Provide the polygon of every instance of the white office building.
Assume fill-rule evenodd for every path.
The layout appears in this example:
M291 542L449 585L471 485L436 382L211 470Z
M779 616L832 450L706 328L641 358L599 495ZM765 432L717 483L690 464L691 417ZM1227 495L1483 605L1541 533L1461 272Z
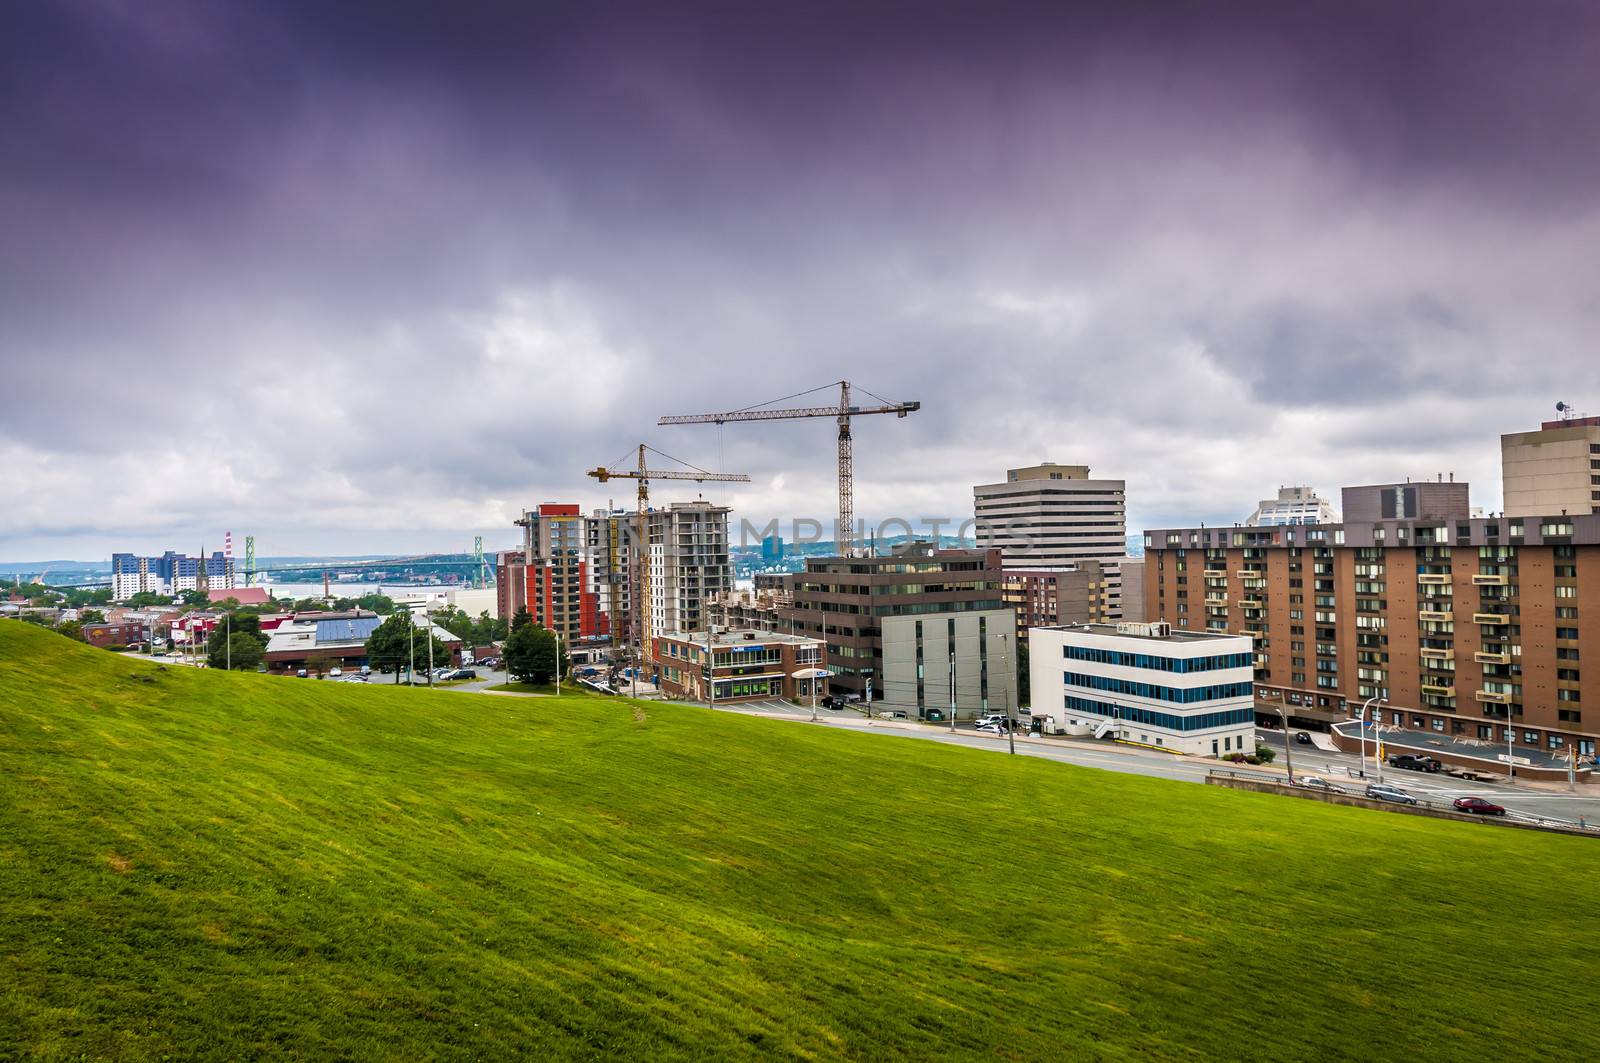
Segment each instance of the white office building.
M1123 617L1121 565L1127 555L1124 480L1091 479L1088 466L1048 463L1008 470L1005 482L974 486L974 510L977 546L982 549L1000 549L1003 568L1010 571L1076 569L1091 560L1101 564L1105 584L1100 614L1112 621Z
M1260 500L1256 509L1245 522L1246 526L1257 527L1330 524L1339 522L1331 503L1317 496L1313 488L1308 486L1279 487L1277 499Z
M1215 756L1255 751L1252 640L1246 636L1171 629L1169 625L1124 623L1035 628L1029 632L1031 692L1034 718L1048 717L1053 730L1116 738L1194 755Z

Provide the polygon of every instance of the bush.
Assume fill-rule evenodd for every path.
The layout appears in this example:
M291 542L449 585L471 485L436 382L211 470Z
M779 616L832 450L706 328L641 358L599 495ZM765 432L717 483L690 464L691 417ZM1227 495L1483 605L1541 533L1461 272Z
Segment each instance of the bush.
M1275 758L1275 750L1269 746L1262 744L1258 744L1255 754L1261 763L1272 763Z

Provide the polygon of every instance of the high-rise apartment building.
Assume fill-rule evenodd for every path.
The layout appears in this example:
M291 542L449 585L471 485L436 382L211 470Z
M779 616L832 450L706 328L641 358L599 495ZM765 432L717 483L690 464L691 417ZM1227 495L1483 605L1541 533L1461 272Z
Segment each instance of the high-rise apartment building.
M1317 495L1312 487L1306 486L1279 487L1277 498L1261 500L1256 509L1245 521L1246 526L1316 525L1335 522L1336 516L1330 503Z
M143 557L128 553L112 554L113 586L113 600L122 600L144 592L174 595L197 589L233 589L237 586L234 560L222 551L215 551L208 557L192 557L169 550L159 556Z
M703 630L707 620L706 606L711 597L732 590L733 582L728 539L728 508L703 501L669 503L667 507L646 512L649 629L652 636L665 632Z
M538 624L558 634L570 646L606 635L605 618L600 611L590 563L585 552L585 520L577 504L547 503L525 513L516 523L523 529L521 573L523 603ZM510 565L511 580L516 578L517 566Z
M1382 698L1383 722L1467 742L1505 745L1508 726L1515 745L1545 752L1594 754L1600 721L1600 683L1582 683L1582 668L1600 661L1600 612L1584 612L1600 599L1600 514L1471 517L1464 486L1426 482L1348 490L1343 524L1262 528L1189 528L1146 531L1148 615L1182 629L1243 634L1253 639L1255 695L1269 706L1286 705L1291 716L1328 722L1345 718L1367 699Z
M1504 515L1513 517L1600 513L1600 416L1543 422L1539 431L1501 435L1501 445Z
M1104 611L1094 619L1116 620L1122 617L1121 563L1127 553L1124 480L1091 479L1088 466L1047 464L1008 470L1006 482L974 486L977 546L981 549L999 549L1004 569L1034 571L1072 568L1093 560L1104 567Z

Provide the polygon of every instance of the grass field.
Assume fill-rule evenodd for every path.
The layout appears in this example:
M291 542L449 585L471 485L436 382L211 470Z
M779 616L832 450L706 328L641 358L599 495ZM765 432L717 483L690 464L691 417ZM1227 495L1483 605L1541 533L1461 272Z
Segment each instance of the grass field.
M395 690L156 666L91 649L30 625L0 620L0 1058L158 1057L661 1058L786 1057L1229 1060L1572 1058L1592 1028L1594 933L1600 911L1600 844L1581 839L1340 808L786 722L615 699L526 699Z

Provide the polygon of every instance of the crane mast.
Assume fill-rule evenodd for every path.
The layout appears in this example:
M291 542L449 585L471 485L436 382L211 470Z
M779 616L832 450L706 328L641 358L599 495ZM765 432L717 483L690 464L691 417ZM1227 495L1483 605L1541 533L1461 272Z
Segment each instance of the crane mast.
M598 467L585 473L603 483L613 479L633 479L637 482L634 546L629 584L633 602L630 634L633 638L636 670L642 666L650 638L647 510L649 497L649 481L653 479L674 480L690 480L698 482L750 482L750 476L743 474L712 473L689 465L688 471L648 469L646 461L646 451L655 449L640 443L637 448L637 467L633 469Z
M842 556L853 556L855 551L853 520L853 445L850 419L855 416L892 413L900 419L920 409L920 401L908 401L864 407L852 405L852 384L847 380L838 382L839 398L836 406L769 409L755 407L719 413L662 416L657 423L661 425L712 423L720 425L731 421L780 420L822 417L835 418L837 426L838 525L836 531L836 543Z

